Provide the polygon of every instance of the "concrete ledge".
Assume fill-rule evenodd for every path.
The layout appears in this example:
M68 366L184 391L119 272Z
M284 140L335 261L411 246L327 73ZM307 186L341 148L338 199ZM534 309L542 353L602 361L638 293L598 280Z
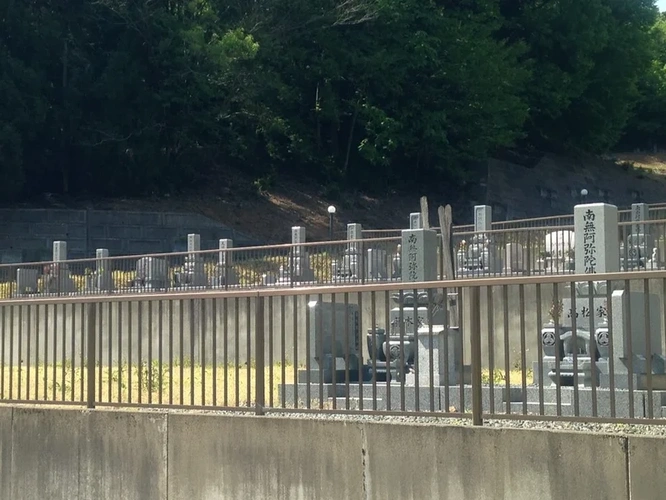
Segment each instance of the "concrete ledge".
M213 415L199 412L183 413L0 407L0 498L87 500L93 498L113 498L151 500L313 499L324 500L354 499L369 500L389 498L478 500L491 499L538 499L566 500L570 498L631 500L659 498L666 487L662 466L666 458L666 438L616 436L541 430L505 429L362 422L344 420Z

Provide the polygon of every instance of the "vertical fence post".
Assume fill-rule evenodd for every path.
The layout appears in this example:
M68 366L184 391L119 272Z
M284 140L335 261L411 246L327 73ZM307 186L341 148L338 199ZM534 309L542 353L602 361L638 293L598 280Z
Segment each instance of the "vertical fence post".
M471 357L472 407L472 415L473 425L478 426L483 425L482 390L481 348L480 305L480 286L474 286L470 288L470 316L471 314L470 327Z
M96 354L96 326L97 304L91 301L90 303L86 304L87 314L87 325L86 329L87 337L87 359L86 363L87 373L87 407L91 409L95 407L95 376Z
M264 415L265 397L265 340L264 307L264 295L257 294L255 310L255 378L255 415Z

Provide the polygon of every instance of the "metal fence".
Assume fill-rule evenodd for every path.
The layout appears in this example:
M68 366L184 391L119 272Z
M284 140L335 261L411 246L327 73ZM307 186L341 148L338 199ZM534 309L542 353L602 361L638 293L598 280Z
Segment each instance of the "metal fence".
M491 228L498 231L505 230L512 230L534 228L556 228L560 229L574 225L574 217L572 213L563 215L492 222ZM401 235L401 229L366 229L362 231L364 237L371 238L396 237ZM666 219L666 204L662 203L650 204L648 210L648 216L649 220L659 220ZM472 233L475 229L474 224L467 224L465 225L457 225L452 227L452 233ZM618 211L618 217L620 222L631 222L631 209L622 209ZM435 226L430 229L440 232L439 226Z
M292 244L130 256L4 265L0 265L0 298L113 294L148 293L193 290L220 289L227 290L263 287L285 287L354 284L397 279L397 274L390 271L398 255L399 237L367 240Z
M35 263L0 265L0 299L92 295L162 293L177 291L229 290L400 282L402 277L402 253L400 237L338 241L186 252ZM573 226L535 227L513 229L495 229L481 233L469 232L454 233L452 239L456 277L461 279L512 276L552 275L573 274L575 267L575 238ZM621 271L666 269L666 218L639 223L619 222L618 242L604 242L605 246L617 244ZM444 279L441 244L437 249L437 278Z
M0 301L0 397L4 402L157 407L210 408L248 411L329 412L429 415L469 418L480 425L484 418L555 419L666 423L666 380L664 357L666 314L666 273L649 271L594 275L546 276L401 284L397 283L299 289L188 291L135 295L87 296Z

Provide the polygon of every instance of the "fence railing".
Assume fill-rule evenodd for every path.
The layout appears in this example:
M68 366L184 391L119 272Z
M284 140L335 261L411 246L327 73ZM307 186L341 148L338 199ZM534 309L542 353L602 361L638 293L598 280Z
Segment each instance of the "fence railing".
M566 215L551 216L536 218L518 219L506 221L499 221L493 222L491 226L493 230L511 230L533 228L558 228L562 227L573 226L574 222L574 218L573 214L564 214ZM364 237L371 238L394 237L400 236L402 229L366 229L362 231ZM662 203L650 204L648 210L649 220L659 220L666 219L666 204ZM452 227L452 233L472 233L475 229L473 224L457 225ZM620 222L631 222L631 209L622 209L618 211L618 217ZM436 225L431 228L440 232L440 227Z
M263 286L278 287L355 284L376 281L390 281L397 278L397 274L390 271L398 254L399 237L367 240L293 244L156 254L47 262L0 265L0 298L41 296L46 295L54 296L145 293L215 289L250 289Z
M5 402L158 407L209 408L262 412L333 412L428 415L470 418L478 425L486 418L563 419L666 423L666 376L664 362L664 327L666 323L666 272L645 271L591 275L546 276L418 283L395 283L289 289L186 291L139 295L79 296L0 301L0 400Z
M370 239L226 249L49 262L0 265L0 299L92 295L163 293L175 291L232 290L264 288L295 287L401 282L403 261L400 237ZM481 233L469 232L454 233L452 239L456 277L461 279L490 277L573 274L575 269L575 237L573 225L511 229L495 229ZM624 271L666 268L666 219L638 222L619 222L618 241L603 242L604 247L617 246L620 269ZM437 277L443 280L441 247L437 247Z

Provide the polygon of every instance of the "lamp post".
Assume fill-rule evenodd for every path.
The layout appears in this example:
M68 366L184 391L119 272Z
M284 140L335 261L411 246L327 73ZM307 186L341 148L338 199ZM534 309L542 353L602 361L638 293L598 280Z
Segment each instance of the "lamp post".
M332 205L330 205L327 210L328 210L329 218L329 241L333 241L333 221L334 215L336 212L336 207Z
M581 203L585 203L587 198L588 192L588 190L584 188L580 192L581 199Z

